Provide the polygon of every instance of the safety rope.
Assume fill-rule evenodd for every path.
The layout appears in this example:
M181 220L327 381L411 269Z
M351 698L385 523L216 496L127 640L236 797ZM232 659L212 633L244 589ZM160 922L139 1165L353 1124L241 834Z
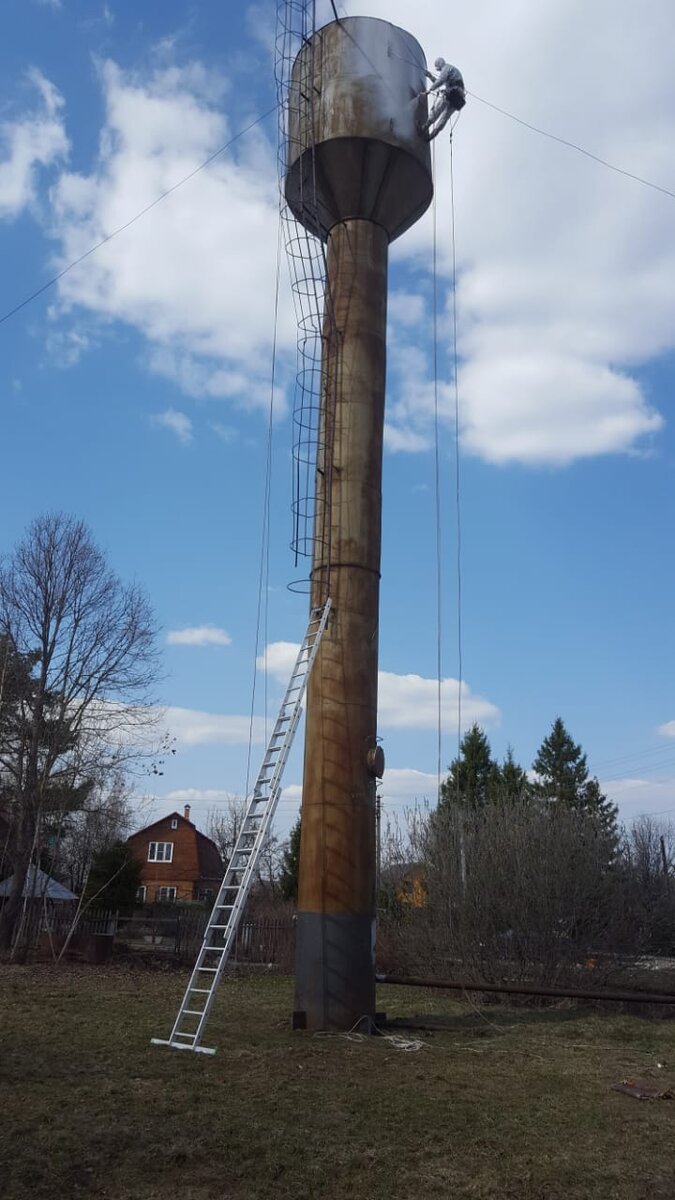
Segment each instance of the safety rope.
M442 783L442 566L441 478L440 467L439 395L438 364L438 305L437 250L438 233L436 187L436 160L435 143L432 141L432 165L433 187L432 216L433 235L432 266L433 353L434 429L435 526L436 548L436 643L437 705L437 798L440 802Z
M461 488L460 431L460 405L458 371L457 273L455 196L454 179L453 135L460 113L450 132L451 231L452 271L453 352L455 451L456 549L457 623L458 687L457 732L458 757L460 752L462 733L463 642L462 605L462 521Z
M432 140L432 169L434 189L432 207L432 276L434 431L435 521L436 555L436 644L437 686L437 791L440 801L442 786L442 677L443 653L442 575L443 567L439 395L438 335L438 234L436 149ZM458 371L457 271L453 143L453 136L460 114L457 115L450 132L451 238L452 283L452 363L454 386L455 494L456 522L456 597L457 619L457 758L461 750L463 715L462 693L463 683L462 566L462 525L460 435L460 405ZM457 782L459 801L459 774Z

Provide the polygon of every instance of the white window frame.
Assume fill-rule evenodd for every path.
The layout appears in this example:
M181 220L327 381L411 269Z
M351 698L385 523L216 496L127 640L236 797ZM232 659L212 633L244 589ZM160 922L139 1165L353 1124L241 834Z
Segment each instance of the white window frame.
M177 888L174 886L161 886L157 888L156 897L157 901L162 902L175 902L177 897Z
M148 862L159 863L171 863L173 859L173 854L174 842L154 842L150 841L148 849Z
M147 889L146 885L139 885L136 895L136 901L140 903L145 903L147 896Z
M174 817L171 821L171 829L173 830L177 830L178 826L178 819Z

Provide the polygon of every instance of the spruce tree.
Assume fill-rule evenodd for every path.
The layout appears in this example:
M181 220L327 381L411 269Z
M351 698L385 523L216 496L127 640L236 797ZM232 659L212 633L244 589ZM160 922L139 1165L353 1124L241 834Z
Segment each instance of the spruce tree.
M484 731L475 723L462 739L458 757L450 764L448 776L441 786L439 806L444 808L458 804L475 809L484 807L493 797L498 778L499 767L492 757L489 742Z
M300 816L291 830L288 845L284 852L282 862L282 870L280 880L280 887L283 898L287 900L297 900L298 890L301 829L301 819Z
M601 831L614 839L617 835L616 819L617 808L601 791L597 778L589 778L586 756L581 747L573 741L561 718L556 717L550 734L542 743L532 766L538 778L533 787L534 794L546 802L563 804L592 818Z
M117 841L94 857L85 892L85 899L102 908L130 910L135 905L137 893L141 883L142 866L132 855L127 845L122 841Z
M504 761L498 769L498 777L499 799L506 803L522 803L530 797L530 784L526 772L515 760L511 746L509 746Z

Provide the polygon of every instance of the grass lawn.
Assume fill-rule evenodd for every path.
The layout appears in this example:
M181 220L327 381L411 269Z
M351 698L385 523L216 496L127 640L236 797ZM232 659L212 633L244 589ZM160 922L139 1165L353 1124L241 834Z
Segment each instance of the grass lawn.
M588 1197L606 1200L672 1200L675 1196L675 1101L642 1103L611 1091L609 1084L628 1076L675 1084L675 1022L560 1008L544 1010L491 1008L478 1011L443 994L382 987L378 1005L392 1017L415 1013L447 1015L447 1028L433 1032L418 1053L403 1053L385 1039L354 1040L291 1033L292 983L272 976L237 978L223 983L206 1042L219 1048L214 1058L149 1046L151 1035L167 1036L187 976L123 966L89 967L0 967L0 1195L3 1200L69 1200L81 1197L115 1200L269 1200L398 1200L441 1196L525 1200Z

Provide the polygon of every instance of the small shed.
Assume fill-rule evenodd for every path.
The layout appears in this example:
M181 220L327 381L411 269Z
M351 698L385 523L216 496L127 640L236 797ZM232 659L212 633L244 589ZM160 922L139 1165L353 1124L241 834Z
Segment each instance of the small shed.
M38 867L30 866L27 874L22 893L24 899L44 899L55 903L76 901L78 897L67 888L49 876ZM13 888L13 876L0 883L0 899L8 898Z

